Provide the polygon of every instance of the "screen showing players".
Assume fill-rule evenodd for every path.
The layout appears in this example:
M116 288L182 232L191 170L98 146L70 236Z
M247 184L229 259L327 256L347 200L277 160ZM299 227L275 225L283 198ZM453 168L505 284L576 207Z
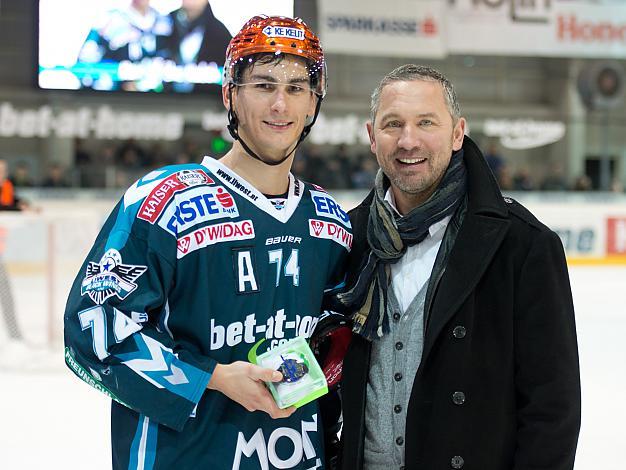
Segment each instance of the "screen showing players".
M221 85L225 50L230 39L250 17L259 14L293 16L293 0L39 0L38 86L45 89L86 89L106 91L160 92L165 93L216 92Z

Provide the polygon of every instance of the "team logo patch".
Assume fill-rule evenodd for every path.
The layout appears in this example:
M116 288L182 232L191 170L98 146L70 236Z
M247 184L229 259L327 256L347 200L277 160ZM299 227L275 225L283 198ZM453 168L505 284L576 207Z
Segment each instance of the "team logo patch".
M100 305L107 299L116 295L120 300L124 299L137 288L136 279L142 275L147 269L147 266L123 264L120 253L114 249L109 249L103 256L99 263L89 262L86 271L86 276L81 285L81 295L87 294L96 304Z
M234 218L239 216L238 208L231 194L223 186L213 187L202 186L190 189L177 197L171 204L166 207L159 221L158 225L174 236L203 222L226 218Z
M272 198L274 199L270 199L270 201L274 208L278 210L282 210L286 207L285 206L287 200L286 199L278 198Z
M228 222L207 226L194 231L187 235L178 239L177 244L178 248L177 253L177 258L182 258L192 252L205 247L219 243L240 240L253 239L255 235L253 223L250 219L237 222Z
M142 204L138 213L137 217L154 224L168 203L176 193L191 187L203 184L214 184L214 181L202 170L182 170L164 179L160 184L156 186L146 198Z
M350 251L352 245L353 235L344 228L336 223L314 219L309 219L309 232L312 237L332 240L341 245L349 251Z
M340 222L347 228L351 228L350 220L348 215L336 202L331 196L324 192L310 191L311 197L313 201L316 213L319 216L331 218Z
M283 37L296 39L300 40L304 40L305 36L305 33L303 29L268 25L263 30L264 34L269 37Z

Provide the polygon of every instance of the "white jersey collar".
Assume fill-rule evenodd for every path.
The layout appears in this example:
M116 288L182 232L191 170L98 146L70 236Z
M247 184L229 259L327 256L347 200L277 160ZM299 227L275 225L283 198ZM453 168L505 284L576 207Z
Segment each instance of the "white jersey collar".
M250 183L229 168L222 164L217 160L206 155L202 161L202 165L209 169L218 180L232 191L238 194L249 201L261 210L283 223L287 222L295 211L301 199L304 189L304 185L289 172L289 187L285 207L282 209L278 209L260 192Z

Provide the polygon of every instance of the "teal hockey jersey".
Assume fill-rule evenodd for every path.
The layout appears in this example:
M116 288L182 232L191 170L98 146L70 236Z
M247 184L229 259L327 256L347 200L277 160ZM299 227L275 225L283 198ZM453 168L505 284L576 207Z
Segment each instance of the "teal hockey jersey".
M316 402L305 405L288 418L273 420L264 412L250 412L220 393L206 388L216 364L248 360L248 352L260 340L259 354L295 336L309 337L318 320L324 291L338 285L343 279L342 267L353 240L348 216L322 188L306 184L289 175L289 190L284 204L274 204L249 183L216 160L206 157L200 166L196 164L166 167L148 174L128 189L106 222L73 285L64 314L66 364L80 378L112 398L112 448L114 469L323 469L323 432Z

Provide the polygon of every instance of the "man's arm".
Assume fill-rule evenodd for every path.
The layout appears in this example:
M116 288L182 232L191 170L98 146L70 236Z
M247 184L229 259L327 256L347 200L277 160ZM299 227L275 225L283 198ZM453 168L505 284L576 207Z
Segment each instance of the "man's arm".
M519 278L515 317L515 376L518 428L514 470L548 469L553 470L572 470L580 426L580 381L576 332L572 296L563 248L557 235L550 231L542 231L534 240L522 268Z

